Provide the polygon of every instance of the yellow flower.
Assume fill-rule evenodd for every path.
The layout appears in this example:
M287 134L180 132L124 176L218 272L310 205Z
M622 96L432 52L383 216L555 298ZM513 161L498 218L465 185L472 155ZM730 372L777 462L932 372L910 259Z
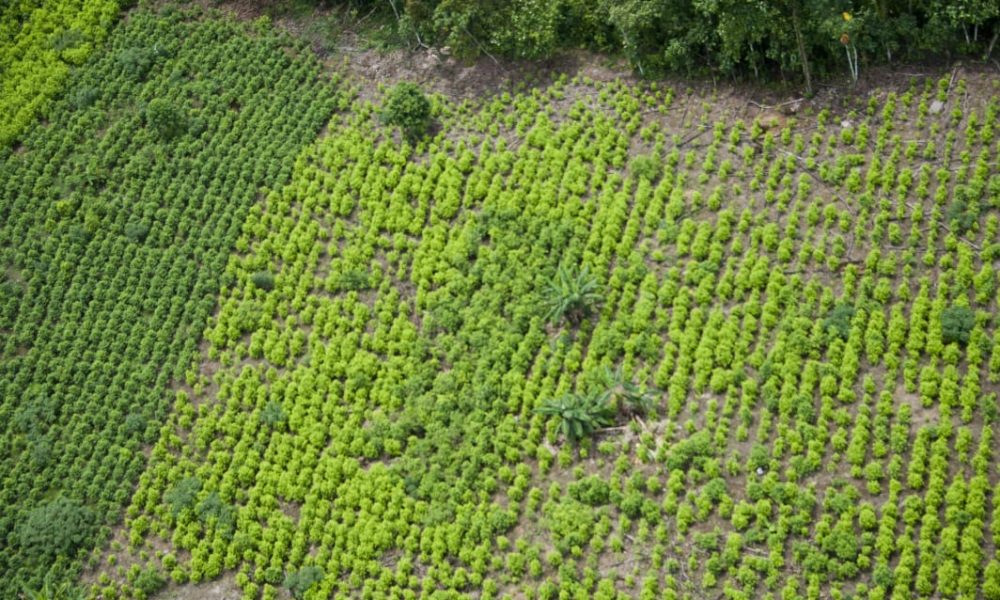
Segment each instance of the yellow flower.
M842 13L843 19L846 21L851 21L853 17L852 16L851 14L846 11Z

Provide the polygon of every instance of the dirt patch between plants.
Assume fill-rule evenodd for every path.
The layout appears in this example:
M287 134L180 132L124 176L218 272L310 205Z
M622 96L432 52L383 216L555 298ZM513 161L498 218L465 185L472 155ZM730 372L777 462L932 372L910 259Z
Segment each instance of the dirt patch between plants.
M240 600L243 596L240 588L236 585L234 574L227 573L218 579L208 582L196 584L172 585L153 596L154 600ZM290 598L282 589L279 594L279 598Z

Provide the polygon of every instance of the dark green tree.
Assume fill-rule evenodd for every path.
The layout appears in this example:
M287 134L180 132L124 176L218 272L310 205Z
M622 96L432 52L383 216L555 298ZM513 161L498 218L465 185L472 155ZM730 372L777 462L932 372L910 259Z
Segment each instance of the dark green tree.
M283 583L295 600L301 600L312 586L323 579L324 573L320 567L312 566L305 566L297 571L286 576Z
M77 500L60 496L32 510L18 526L17 537L19 544L28 555L39 561L51 561L60 556L71 557L89 538L93 533L96 519L92 510Z
M971 332L975 325L975 314L970 308L963 306L953 306L944 310L941 316L942 336L942 340L945 344L956 342L964 346L968 341Z
M381 117L385 124L398 127L406 138L411 141L415 141L426 134L431 124L431 105L429 100L418 85L410 82L401 82L391 89L382 108Z
M171 140L184 132L187 126L187 120L184 111L165 98L157 98L150 101L147 107L145 115L147 126L160 138L164 140Z

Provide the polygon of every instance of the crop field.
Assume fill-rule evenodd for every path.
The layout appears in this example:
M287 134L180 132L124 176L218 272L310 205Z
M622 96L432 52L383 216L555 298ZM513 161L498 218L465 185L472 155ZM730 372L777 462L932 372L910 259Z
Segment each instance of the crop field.
M25 124L0 130L0 569L0 598L176 598L845 599L946 598L1000 600L1000 479L996 427L1000 414L1000 280L1000 77L951 71L840 99L759 110L731 93L668 84L567 74L472 101L431 95L433 129L419 140L383 123L380 102L360 99L357 82L331 75L306 47L261 19L247 24L191 7L135 10L103 31L56 88L25 90Z

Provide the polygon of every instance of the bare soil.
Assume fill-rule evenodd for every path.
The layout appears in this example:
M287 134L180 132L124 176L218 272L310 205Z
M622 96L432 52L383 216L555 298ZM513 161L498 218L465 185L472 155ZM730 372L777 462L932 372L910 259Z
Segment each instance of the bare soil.
M213 581L196 584L172 585L154 596L155 600L239 600L243 597L240 588L236 585L233 573L225 573L219 578ZM291 597L282 589L278 597L283 598Z

